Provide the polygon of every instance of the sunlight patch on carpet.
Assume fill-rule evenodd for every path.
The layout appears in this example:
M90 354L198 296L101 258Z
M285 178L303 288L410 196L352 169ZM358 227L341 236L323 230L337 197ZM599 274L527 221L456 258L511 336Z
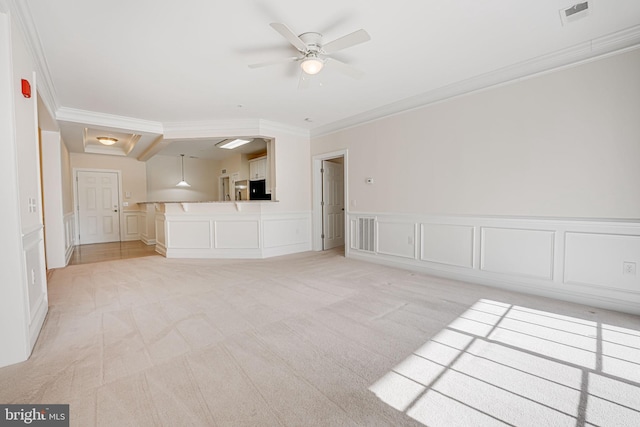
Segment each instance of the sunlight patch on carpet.
M591 321L489 300L480 300L464 313L368 388L381 400L418 421L432 427L447 426L499 426L503 425L532 426L574 426L581 423L599 425L640 425L640 332Z

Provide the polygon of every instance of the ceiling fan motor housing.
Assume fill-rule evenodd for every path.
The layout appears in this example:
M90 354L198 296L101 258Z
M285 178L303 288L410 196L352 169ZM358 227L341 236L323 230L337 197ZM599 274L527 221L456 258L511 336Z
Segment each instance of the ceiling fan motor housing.
M306 44L307 48L305 54L310 53L316 53L316 54L321 52L322 44L322 36L320 33L312 32L308 32L299 35L298 37Z

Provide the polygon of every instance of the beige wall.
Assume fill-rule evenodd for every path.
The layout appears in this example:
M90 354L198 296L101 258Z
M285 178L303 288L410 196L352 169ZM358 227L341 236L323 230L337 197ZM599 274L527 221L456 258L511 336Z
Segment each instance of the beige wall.
M275 141L274 148L268 155L273 157L273 162L276 171L275 194L278 201L277 208L270 206L274 210L297 212L311 212L311 175L310 142L308 137L280 132L273 132Z
M640 218L640 77L640 49L625 53L469 95L383 119L312 140L312 155L348 148L349 152L349 192L352 212L432 213L610 218ZM374 185L365 184L365 177L374 177Z
M133 204L142 201L146 201L147 193L147 183L145 163L130 158L106 155L90 154L71 153L70 160L72 169L84 168L85 169L92 169L119 170L122 174L122 188L121 201L129 201L131 210ZM128 199L124 198L126 192L130 192L132 196Z
M226 168L227 174L231 175L237 172L239 177L238 180L245 180L249 178L249 170L248 155L240 153L236 155L220 161L216 170L217 176L221 176L221 170Z
M63 209L63 213L65 214L74 213L74 208L73 183L73 178L70 154L65 144L61 142L61 151L60 153L61 157L62 189Z
M146 162L147 192L148 201L218 201L218 178L220 174L220 166L218 162L206 159L192 158L185 156L184 161L184 170L185 180L192 186L187 188L180 188L175 186L181 179L181 161L179 156L169 156L157 155Z

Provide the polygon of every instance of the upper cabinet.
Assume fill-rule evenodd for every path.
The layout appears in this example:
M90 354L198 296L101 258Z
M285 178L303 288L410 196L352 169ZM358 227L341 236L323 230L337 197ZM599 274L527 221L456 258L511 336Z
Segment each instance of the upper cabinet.
M249 174L250 180L261 180L266 179L267 173L267 156L254 159L249 161Z

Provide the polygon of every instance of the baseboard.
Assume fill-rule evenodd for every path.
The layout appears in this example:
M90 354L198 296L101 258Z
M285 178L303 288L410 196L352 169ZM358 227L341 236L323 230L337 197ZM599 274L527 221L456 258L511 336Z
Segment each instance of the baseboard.
M156 244L156 240L155 239L151 239L147 238L147 236L142 235L140 238L141 241L146 245L154 245Z

